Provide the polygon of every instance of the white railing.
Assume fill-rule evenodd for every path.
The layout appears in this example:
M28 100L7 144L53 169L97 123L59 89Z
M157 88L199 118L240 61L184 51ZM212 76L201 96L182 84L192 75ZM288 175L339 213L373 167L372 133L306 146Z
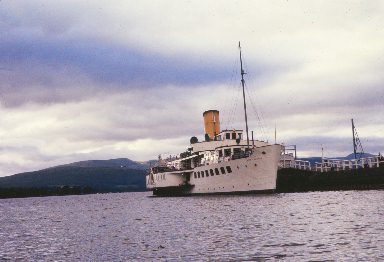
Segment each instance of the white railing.
M311 163L309 161L299 160L295 160L295 167L296 169L305 170L311 170Z
M308 161L293 159L294 158L286 159L284 158L280 160L279 167L282 168L293 168L303 170L308 170L320 172L337 171L356 169L363 168L370 168L379 167L380 165L384 165L384 157L380 155L375 156L357 159L348 160L340 159L331 159L323 158L321 162L316 162L312 168L310 162Z
M309 161L290 159L282 159L281 161L280 159L279 167L282 168L293 168L303 170L311 170L311 164Z
M317 162L315 164L315 171L321 172L336 171L355 169L364 168L368 168L379 167L381 163L384 164L384 160L382 156L378 155L379 156L375 156L357 159L348 160L334 159L323 159L321 163Z

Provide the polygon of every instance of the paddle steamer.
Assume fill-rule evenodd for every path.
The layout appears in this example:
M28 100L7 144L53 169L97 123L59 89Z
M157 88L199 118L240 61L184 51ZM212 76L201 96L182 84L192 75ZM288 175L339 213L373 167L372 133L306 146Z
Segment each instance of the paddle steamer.
M240 51L241 79L243 94L243 99L246 133L246 139L243 138L243 130L236 129L220 131L220 125L219 110L207 110L203 114L205 129L205 141L199 142L195 136L190 139L190 145L187 150L174 157L163 159L159 158L158 164L150 169L149 173L146 177L146 185L148 189L152 190L154 195L162 196L188 195L199 194L262 193L273 192L276 188L277 170L282 148L280 144L270 144L266 142L249 139L245 94L244 89L244 72L242 64L241 48Z

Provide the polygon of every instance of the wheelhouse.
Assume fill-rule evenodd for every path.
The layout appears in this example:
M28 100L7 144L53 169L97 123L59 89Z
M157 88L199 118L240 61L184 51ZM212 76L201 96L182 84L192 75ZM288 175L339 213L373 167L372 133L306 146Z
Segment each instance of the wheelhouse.
M225 130L221 131L217 136L216 134L215 140L219 141L232 140L236 140L241 141L243 138L243 130L237 130L233 129L235 130Z

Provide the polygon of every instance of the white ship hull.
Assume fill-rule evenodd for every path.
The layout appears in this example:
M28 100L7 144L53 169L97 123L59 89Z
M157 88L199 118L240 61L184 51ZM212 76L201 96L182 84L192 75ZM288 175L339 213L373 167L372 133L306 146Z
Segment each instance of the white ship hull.
M276 188L276 184L278 164L281 153L281 145L267 145L260 147L254 148L251 156L212 164L199 166L189 170L179 170L147 175L146 180L147 184L147 188L153 190L154 195L183 195L206 194L252 193L261 192L273 192Z

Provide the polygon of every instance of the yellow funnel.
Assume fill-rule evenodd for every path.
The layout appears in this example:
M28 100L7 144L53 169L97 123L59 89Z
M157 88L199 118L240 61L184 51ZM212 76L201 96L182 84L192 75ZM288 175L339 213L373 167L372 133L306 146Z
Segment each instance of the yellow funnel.
M210 139L214 139L215 136L220 133L220 128L219 111L215 110L208 110L203 113L205 130L205 133L209 135Z

